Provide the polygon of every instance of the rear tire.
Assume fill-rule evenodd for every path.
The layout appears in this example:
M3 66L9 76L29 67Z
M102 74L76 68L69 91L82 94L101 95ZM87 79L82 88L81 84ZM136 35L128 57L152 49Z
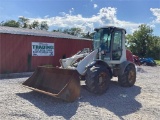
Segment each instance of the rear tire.
M110 79L111 79L110 77L110 73L106 66L98 65L100 64L96 64L92 66L87 69L86 76L85 75L86 81L85 80L87 87L87 89L91 92L97 94L102 94L106 92L106 91L109 87Z
M118 81L121 86L126 87L130 87L134 85L136 81L136 70L134 65L132 64L131 64L127 65L127 67L125 69L123 74L118 76Z

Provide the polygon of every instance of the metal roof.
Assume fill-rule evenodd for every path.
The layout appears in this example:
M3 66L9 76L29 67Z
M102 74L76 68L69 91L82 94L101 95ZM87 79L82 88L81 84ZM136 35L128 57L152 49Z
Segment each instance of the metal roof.
M64 38L71 39L86 40L92 40L90 39L82 38L75 36L59 32L51 32L43 30L38 30L23 28L18 28L12 27L0 26L0 33L5 33L14 34L25 35L40 36L52 37L57 38Z
M126 34L126 30L123 28L112 26L105 26L103 27L93 29L96 30L94 31L101 29L108 28L115 29L124 30Z

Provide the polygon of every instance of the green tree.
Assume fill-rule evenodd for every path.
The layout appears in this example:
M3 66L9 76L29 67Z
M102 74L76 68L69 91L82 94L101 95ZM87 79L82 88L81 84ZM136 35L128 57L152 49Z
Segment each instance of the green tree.
M14 20L9 20L5 22L2 22L1 25L2 26L15 27L19 27L20 25L20 23Z
M20 18L19 16L18 22L20 23L20 27L24 28L28 28L29 26L29 19L22 16Z
M56 30L55 29L51 31L54 32L63 32L62 28L60 28Z
M74 35L75 36L79 36L83 38L93 39L94 33L86 32L88 33L83 33L81 28L67 28L63 29L62 28L55 30L55 29L51 31L54 32L61 32L67 34Z
M151 45L149 50L151 51L148 51L148 55L151 56L156 59L160 59L160 37L156 36L152 36L152 45Z
M81 31L82 32L81 28L71 28L70 30L70 34L73 35L77 36L80 35Z
M130 45L130 47L129 47L131 51L135 54L140 56L141 57L145 57L147 52L147 48L148 50L150 46L149 45L149 44L151 40L153 30L148 26L144 24L143 24L139 26L139 29L134 32L133 35L129 35L127 36L128 42Z
M94 31L93 33L87 32L88 33L83 33L81 34L83 38L93 39L94 35Z
M40 25L38 21L33 21L33 22L30 26L31 29L40 29Z
M42 21L40 24L40 29L43 30L48 30L49 28L49 27L46 21Z
M82 28L71 28L67 29L68 28L65 29L61 32L68 34L76 36L79 36L80 35L82 30L80 29Z
M81 35L82 30L80 29L82 28L69 28L61 29L61 28L57 30L51 30L54 32L60 32L72 35L77 36Z
M138 29L139 30L137 30L131 35L127 35L126 37L128 44L129 49L133 52L133 54L137 55L141 57L154 57L155 59L155 55L156 53L154 49L156 48L157 51L159 47L157 43L159 43L159 38L153 37L153 29L149 26L145 25L147 24L143 24L139 26Z

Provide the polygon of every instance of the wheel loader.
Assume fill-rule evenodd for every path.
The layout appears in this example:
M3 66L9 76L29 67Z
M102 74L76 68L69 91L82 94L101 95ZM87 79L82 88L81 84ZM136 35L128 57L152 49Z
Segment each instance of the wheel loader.
M58 98L62 99L69 102L75 101L80 95L80 89L81 87L80 82L85 80L86 88L92 93L100 95L106 92L109 87L110 83L112 77L118 77L118 82L121 86L126 87L130 87L134 85L136 80L136 68L133 62L132 53L130 52L127 54L125 46L125 38L126 30L122 28L111 26L105 26L107 27L95 28L95 31L93 41L93 50L88 49L90 48L85 48L69 58L64 59L60 59L61 67L39 66L30 78L27 79L23 84L24 86L29 88L35 91L39 92ZM130 55L132 57L126 57Z

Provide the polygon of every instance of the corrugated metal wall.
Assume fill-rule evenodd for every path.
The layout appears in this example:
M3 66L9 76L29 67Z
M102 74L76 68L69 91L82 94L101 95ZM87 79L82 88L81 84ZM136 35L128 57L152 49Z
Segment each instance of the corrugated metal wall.
M59 59L61 59L63 55L66 55L66 57L71 57L69 56L73 55L80 50L81 50L84 48L91 48L92 44L93 43L89 40L80 40L68 39L60 38L46 37L32 36L26 35L6 34L2 33L4 34L0 34L0 73L7 73L33 71L37 66L42 65L51 64L55 66L59 66ZM32 56L32 42L37 42L54 43L55 49L55 55L53 56Z

